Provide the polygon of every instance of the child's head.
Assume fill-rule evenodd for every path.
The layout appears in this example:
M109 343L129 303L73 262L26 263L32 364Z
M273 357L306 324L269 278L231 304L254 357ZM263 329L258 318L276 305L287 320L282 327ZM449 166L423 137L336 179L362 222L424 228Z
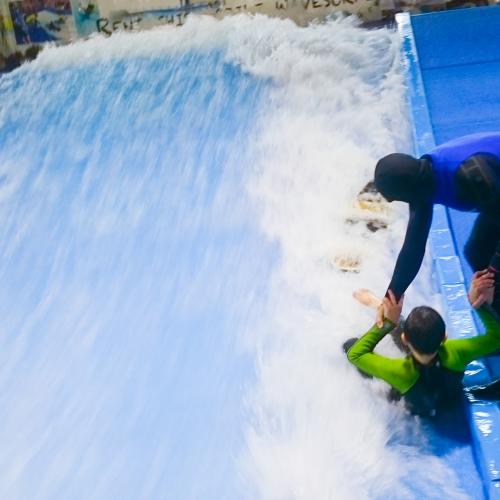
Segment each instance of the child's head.
M408 316L404 324L404 336L403 340L409 345L412 351L425 356L433 355L438 351L439 347L446 337L445 330L445 324L439 313L430 307L425 306L421 306L413 309Z

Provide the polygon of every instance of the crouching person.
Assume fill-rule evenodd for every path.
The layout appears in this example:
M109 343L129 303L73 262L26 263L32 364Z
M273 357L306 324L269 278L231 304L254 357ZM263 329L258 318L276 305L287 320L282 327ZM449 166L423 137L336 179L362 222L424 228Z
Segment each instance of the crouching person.
M407 407L412 413L423 416L434 416L441 410L447 410L461 402L463 398L462 380L466 366L473 360L489 355L500 349L500 325L488 310L488 306L493 301L494 287L494 276L486 270L475 273L469 292L469 299L473 307L477 309L486 330L485 334L470 338L447 340L445 324L440 314L430 307L423 306L413 309L403 324L401 340L408 353L406 357L397 359L385 357L374 352L376 345L395 328L400 320L403 298L398 303L391 291L383 301L385 321L382 327L375 325L359 339L349 341L344 344L348 359L364 374L384 380L392 387L392 397L403 398Z

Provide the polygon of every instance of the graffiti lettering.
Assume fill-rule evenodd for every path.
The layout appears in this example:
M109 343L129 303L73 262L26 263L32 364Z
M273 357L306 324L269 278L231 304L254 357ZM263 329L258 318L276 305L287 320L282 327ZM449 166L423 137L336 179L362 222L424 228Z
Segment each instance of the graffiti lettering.
M245 3L243 4L232 6L226 6L223 10L226 12L235 12L246 11L257 8L261 7L265 4L262 2L249 5ZM277 7L276 8L284 9L288 9L288 0L281 0L281 2L277 1L276 3ZM222 9L218 9L216 13L222 12ZM281 7L278 7L278 3L280 3Z
M109 18L99 18L96 22L97 32L106 34L110 36L113 32L122 30L131 31L139 29L141 24L145 19L142 17L135 16L133 17L127 17L120 20L111 21ZM169 24L182 27L189 12L179 12L171 15L160 15L155 18L161 24Z
M155 20L161 24L166 24L178 26L182 26L190 12L188 11L183 11L170 14L164 14L157 16L147 15L143 17L128 15L120 19L99 18L96 22L97 28L97 32L109 35L116 31L122 30L131 31L140 28L141 23ZM240 12L255 9L265 6L265 2L261 0L256 3L242 3L238 5L228 6L224 6L220 0L209 0L207 6L213 13L218 14L225 12ZM305 10L335 7L339 7L346 4L353 5L361 0L300 0L300 4ZM288 0L275 0L275 6L276 10L288 10L291 6Z
M169 24L177 26L181 26L183 25L186 18L189 13L187 12L180 12L174 15L162 15L158 17L158 20L164 24Z
M222 12L223 10L221 6L221 2L218 0L212 1L210 0L207 4L209 9L215 9L215 14L218 14Z
M141 17L134 17L111 22L108 18L101 18L96 21L97 30L99 33L103 33L107 35L111 35L114 31L123 30L127 30L129 31L137 29L142 19Z
M99 18L96 22L97 28L97 32L102 33L106 33L104 34L110 35L113 33L107 29L106 29L109 23L109 20L104 18Z
M348 4L352 5L358 2L358 0L303 0L302 5L305 10L307 10L310 8L316 9L319 8L338 7L344 4Z

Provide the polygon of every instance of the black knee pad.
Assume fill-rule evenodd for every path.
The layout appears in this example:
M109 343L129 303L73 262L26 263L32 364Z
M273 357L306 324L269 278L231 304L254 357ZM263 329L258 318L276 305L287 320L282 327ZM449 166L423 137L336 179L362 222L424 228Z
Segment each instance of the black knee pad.
M464 200L474 205L482 211L496 211L500 209L500 159L492 154L481 153L473 155L468 158L460 165L456 175L456 185L459 197Z
M489 260L489 254L482 251L478 242L470 238L466 243L464 247L464 254L467 261L470 266L474 272L488 268Z

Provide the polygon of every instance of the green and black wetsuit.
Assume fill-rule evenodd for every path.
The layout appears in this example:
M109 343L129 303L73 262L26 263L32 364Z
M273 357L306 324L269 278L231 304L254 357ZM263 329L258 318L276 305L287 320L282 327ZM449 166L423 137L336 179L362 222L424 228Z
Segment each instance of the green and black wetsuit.
M396 326L387 319L381 329L376 324L350 348L347 354L349 360L359 369L369 375L386 381L398 395L402 396L410 410L415 414L433 416L439 409L449 407L461 401L463 392L461 383L466 366L475 359L491 354L500 349L500 325L486 309L481 308L478 312L486 330L485 334L470 338L447 340L441 345L434 361L429 365L420 365L411 355L404 358L388 358L373 352L376 345Z

